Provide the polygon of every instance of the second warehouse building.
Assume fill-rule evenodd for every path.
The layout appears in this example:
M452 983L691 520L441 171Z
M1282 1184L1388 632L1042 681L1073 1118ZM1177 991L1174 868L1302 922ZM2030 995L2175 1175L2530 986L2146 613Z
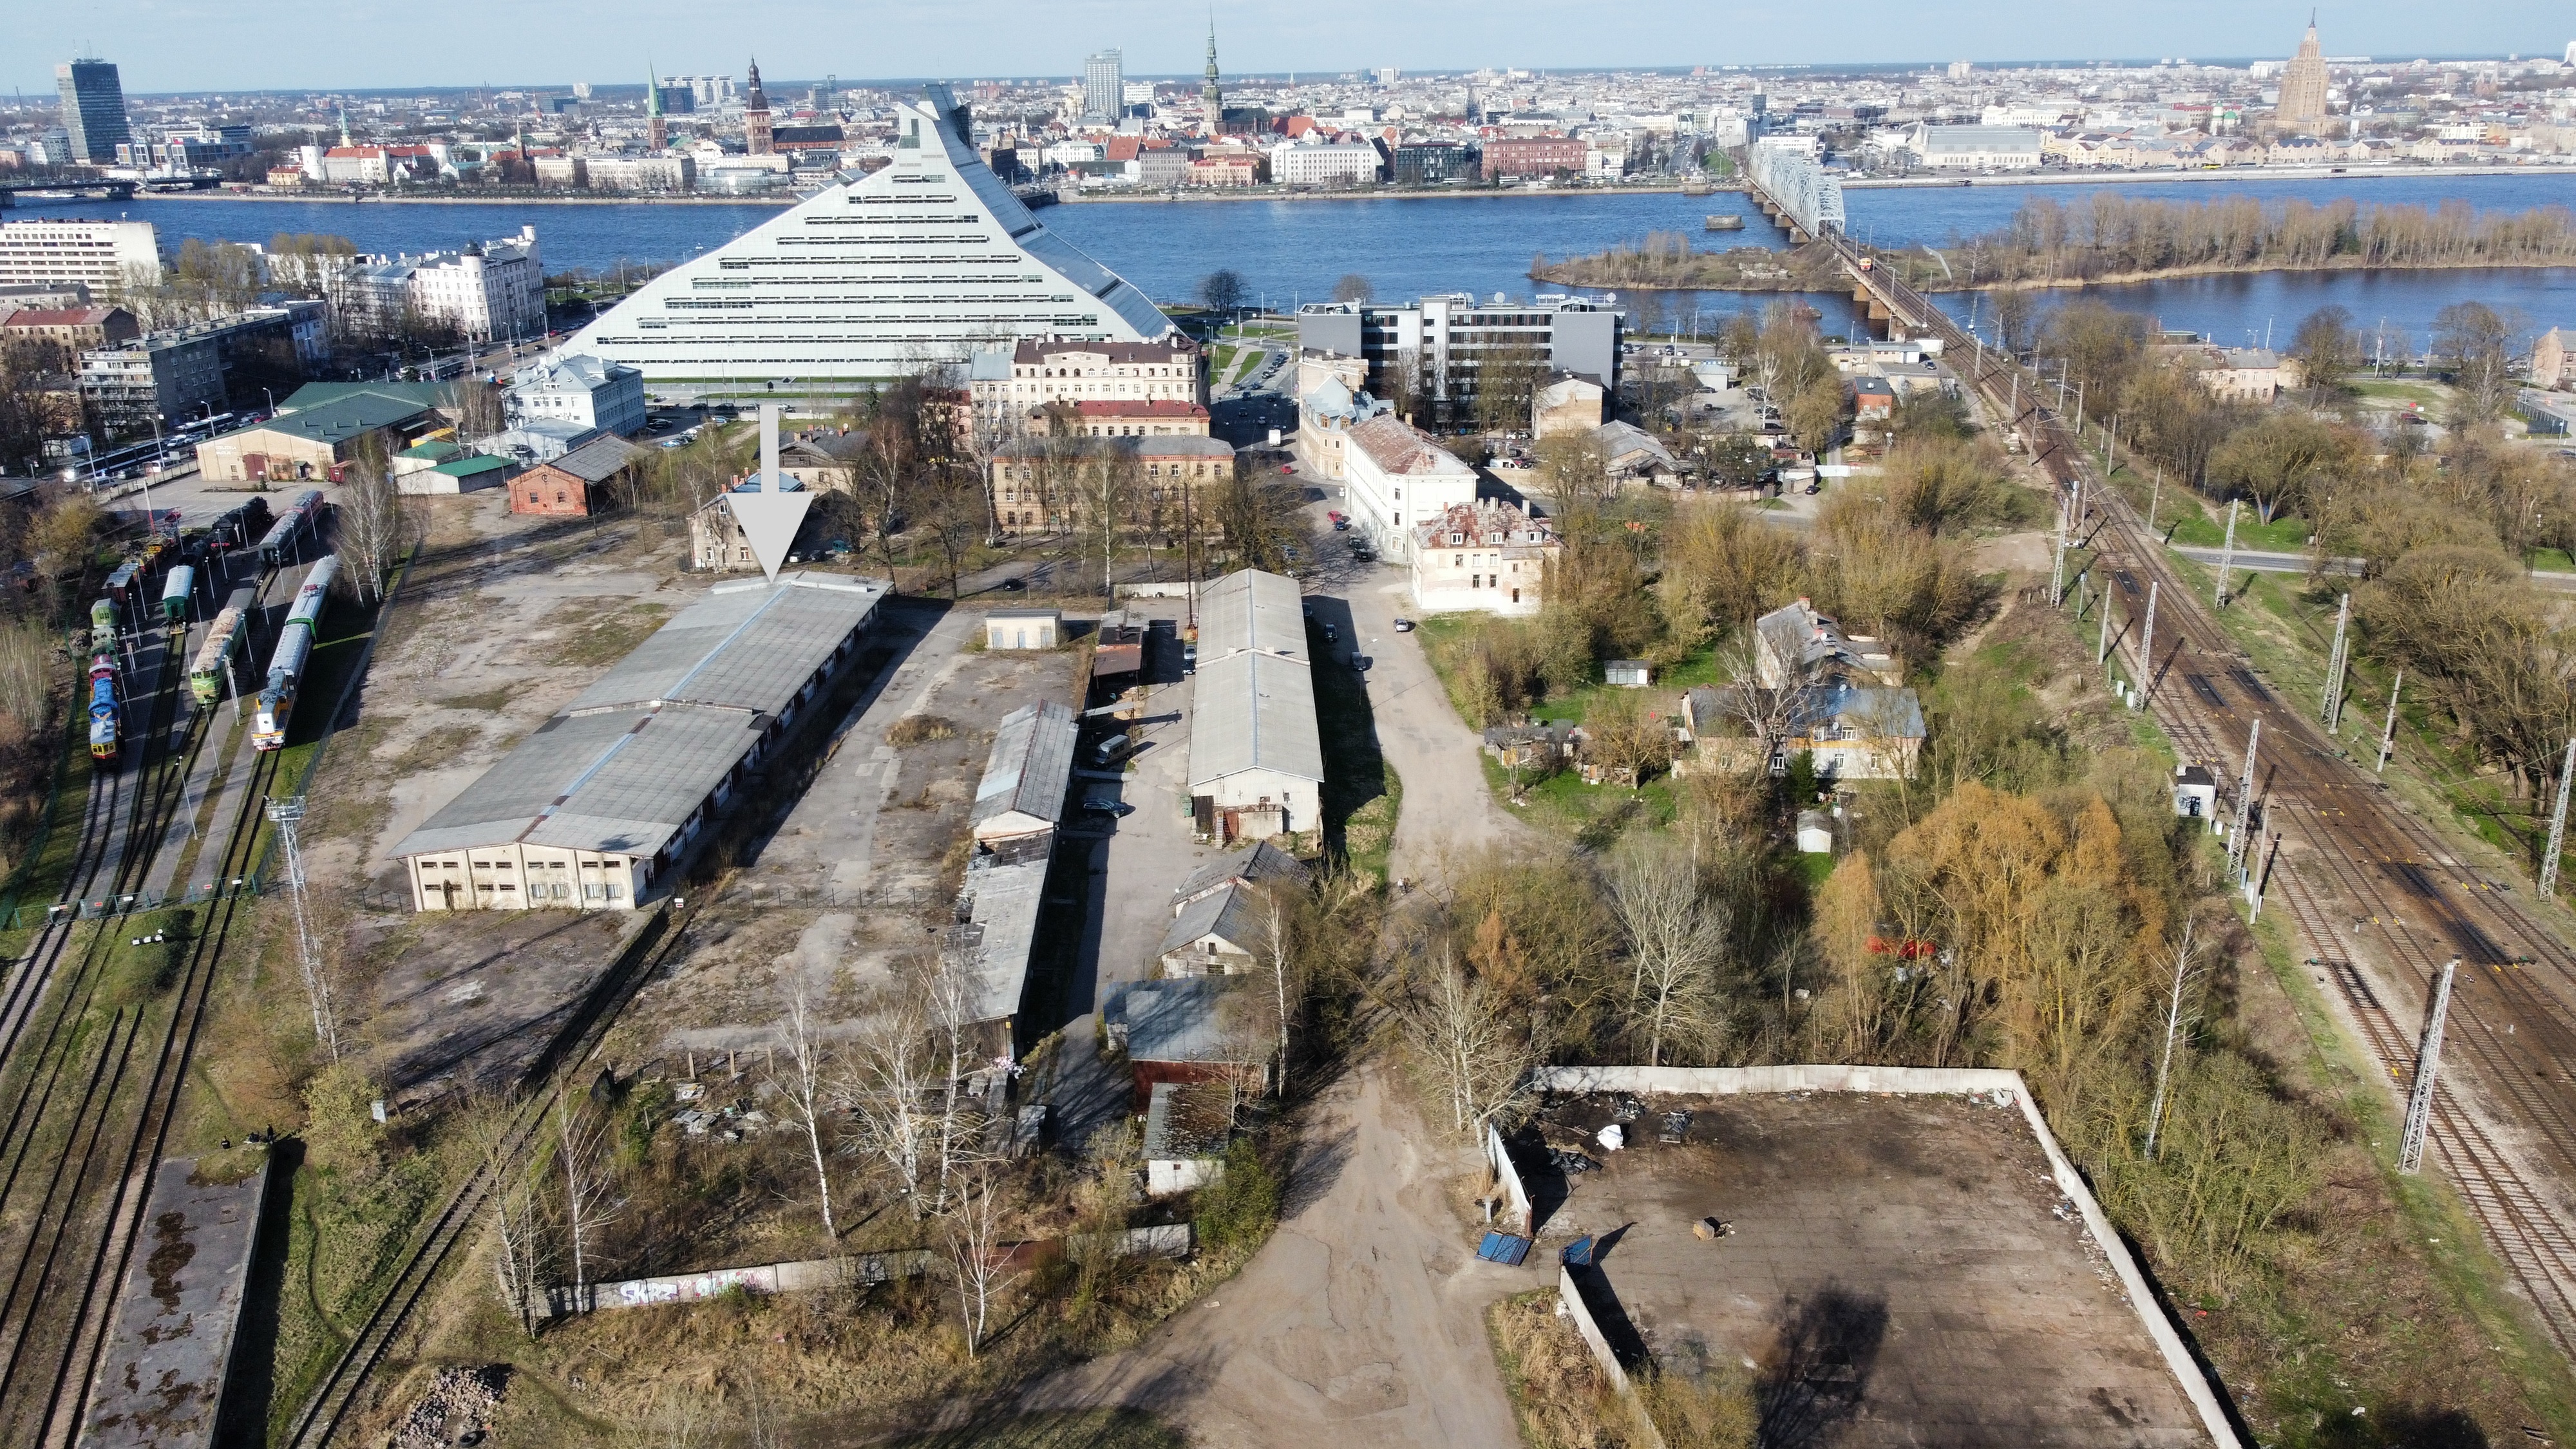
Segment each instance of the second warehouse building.
M1199 606L1199 648L1188 759L1189 789L1197 834L1223 842L1320 828L1324 769L1299 586L1293 579L1255 569L1231 574L1204 591Z

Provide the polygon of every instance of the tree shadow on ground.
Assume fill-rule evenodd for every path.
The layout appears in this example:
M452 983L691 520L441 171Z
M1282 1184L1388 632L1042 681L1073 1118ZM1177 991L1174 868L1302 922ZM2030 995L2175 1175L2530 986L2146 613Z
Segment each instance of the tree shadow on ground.
M1837 1427L1858 1413L1888 1326L1888 1309L1883 1295L1857 1292L1830 1281L1810 1295L1786 1299L1777 1315L1772 1344L1761 1360L1756 1392L1759 1411L1759 1442L1774 1449L1796 1449L1829 1443Z

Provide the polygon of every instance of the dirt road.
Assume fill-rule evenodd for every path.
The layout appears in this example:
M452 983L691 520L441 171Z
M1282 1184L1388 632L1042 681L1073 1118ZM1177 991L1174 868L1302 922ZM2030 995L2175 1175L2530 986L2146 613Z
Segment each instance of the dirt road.
M1286 1221L1240 1276L1180 1313L1138 1349L1064 1374L1029 1393L1025 1411L1121 1405L1163 1414L1207 1449L1356 1449L1360 1446L1511 1445L1519 1439L1483 1327L1483 1309L1504 1293L1544 1285L1535 1269L1507 1269L1475 1258L1441 1197L1442 1183L1471 1168L1470 1154L1423 1126L1402 1084L1374 1065L1333 1086L1319 1103Z
M1423 653L1418 633L1396 633L1392 621L1411 607L1401 572L1381 567L1352 582L1347 593L1355 647L1374 661L1367 683L1381 751L1403 782L1404 797L1390 855L1390 873L1399 880L1437 882L1445 873L1446 860L1455 850L1536 838L1535 833L1495 802L1483 772L1480 737L1457 716Z

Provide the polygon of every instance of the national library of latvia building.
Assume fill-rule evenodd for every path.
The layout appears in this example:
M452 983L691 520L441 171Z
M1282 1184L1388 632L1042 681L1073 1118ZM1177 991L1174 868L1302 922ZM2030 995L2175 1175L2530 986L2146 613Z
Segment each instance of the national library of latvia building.
M740 237L653 280L571 339L562 349L636 366L657 389L717 388L794 381L797 391L841 392L920 371L926 362L965 364L973 351L1029 337L1138 343L1164 338L1172 324L1142 292L1046 228L977 157L966 113L945 86L932 85L920 103L903 105L895 161L866 177L833 186Z

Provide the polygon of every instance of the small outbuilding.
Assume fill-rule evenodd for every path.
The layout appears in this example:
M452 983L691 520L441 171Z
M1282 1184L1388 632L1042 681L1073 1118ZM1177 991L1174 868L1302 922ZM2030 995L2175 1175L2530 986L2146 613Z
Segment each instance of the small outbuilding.
M998 609L986 615L985 646L988 650L1051 650L1058 646L1061 636L1061 614L1055 609Z
M611 432L603 432L552 460L532 466L510 483L511 512L560 516L587 516L607 504L609 491L641 467L646 452Z
M1206 1185L1222 1175L1224 1155L1232 1134L1233 1092L1224 1084L1182 1084L1163 1081L1151 1089L1142 1144L1149 1198L1168 1197Z
M1834 833L1831 819L1823 810L1802 810L1797 814L1795 830L1797 847L1800 853L1830 855L1834 847Z
M2198 819L2214 819L2216 815L2217 783L2210 771L2197 763L2176 767L2173 789L2173 808L2176 816Z
M1626 659L1608 661L1604 666L1605 680L1610 686L1628 688L1649 688L1653 681L1653 670L1649 661Z
M1232 1082L1249 1093L1266 1089L1268 1071L1268 1034L1252 1029L1246 1008L1250 998L1225 978L1195 977L1134 983L1118 996L1107 1025L1111 1045L1124 1051L1130 1064L1136 1109L1146 1109L1156 1083Z
M1015 710L1004 717L997 728L971 813L973 837L982 844L1053 831L1067 797L1079 724L1070 708L1057 701L1044 701Z

